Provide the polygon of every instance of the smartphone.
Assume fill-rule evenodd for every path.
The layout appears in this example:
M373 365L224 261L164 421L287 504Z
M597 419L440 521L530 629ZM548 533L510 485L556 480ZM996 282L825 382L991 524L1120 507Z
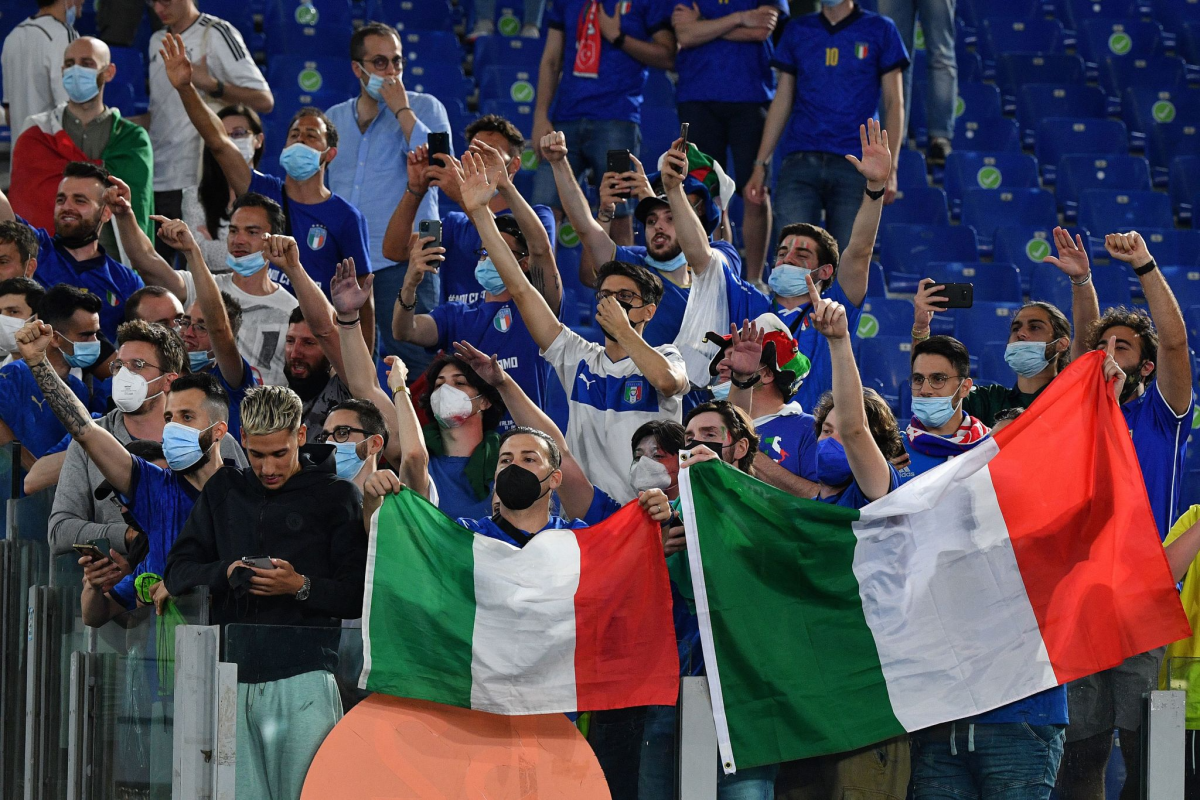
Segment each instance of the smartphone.
M943 308L948 309L971 308L973 304L973 283L944 283L942 289L938 290L938 294L947 298L946 302L937 304Z
M424 248L438 247L442 247L442 225L440 220L432 219L428 219L420 221L418 229L419 238L434 236L434 241L425 244Z
M683 122L681 125L679 138L682 140L678 148L680 150L686 152L688 149L688 143L689 123Z
M451 155L451 147L450 134L445 132L430 132L427 137L428 147L428 163L433 166L448 166L449 162L444 163L434 159L437 154Z
M633 170L630 150L608 150L607 157L606 172L618 174L622 174ZM630 192L626 191L617 194L616 197L630 198Z
M248 557L242 557L241 561L244 566L265 570L276 569L276 566L271 562L271 558L266 556L252 556Z
M85 544L72 544L73 549L82 556L87 556L97 561L109 558L108 549L102 550L96 545L90 542Z

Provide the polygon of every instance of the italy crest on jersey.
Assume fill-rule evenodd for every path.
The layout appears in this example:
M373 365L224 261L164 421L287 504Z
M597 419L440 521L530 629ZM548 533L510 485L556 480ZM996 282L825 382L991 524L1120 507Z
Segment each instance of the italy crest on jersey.
M321 225L314 225L310 227L307 236L307 244L309 248L314 251L322 249L326 242L328 234L326 228Z
M868 43L857 42L854 49L856 58L860 60L867 58L869 51Z
M644 384L639 380L627 382L624 391L624 402L629 405L633 405L638 403L643 399L644 393Z
M511 327L512 321L512 316L511 309L507 306L503 306L496 314L493 319L493 325L495 329L502 333L507 333Z

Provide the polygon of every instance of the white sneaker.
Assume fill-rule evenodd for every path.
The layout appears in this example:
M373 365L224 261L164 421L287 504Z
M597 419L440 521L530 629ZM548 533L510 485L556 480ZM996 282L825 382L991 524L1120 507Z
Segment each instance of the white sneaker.
M530 38L535 39L540 38L540 30L538 27L531 24L527 24L521 29L520 36L524 38Z
M466 38L468 42L473 42L481 36L490 35L494 34L494 24L492 20L482 19L476 21L475 25L472 31L468 34Z

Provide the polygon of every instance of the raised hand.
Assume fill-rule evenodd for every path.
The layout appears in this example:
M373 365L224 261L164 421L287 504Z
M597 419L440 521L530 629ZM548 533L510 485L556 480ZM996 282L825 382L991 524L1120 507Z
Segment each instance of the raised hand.
M492 185L498 190L502 190L511 186L511 182L507 165L499 151L479 139L474 139L471 144L469 150L479 155L483 160L488 181Z
M626 181L633 199L640 200L654 195L653 188L647 178L643 164L637 157L631 154L630 159L634 169L619 176Z
M461 197L459 193L456 175L461 168L461 162L450 154L440 154L435 157L435 163L426 167L429 184L436 187L457 204L462 205Z
M947 297L937 294L944 289L944 285L937 283L933 278L925 278L919 282L917 291L914 297L914 330L928 330L935 313L945 311L944 306L939 305L948 301Z
M599 188L598 214L608 213L610 215L615 213L616 204L625 200L623 194L625 190L621 174L606 171L601 177Z
M286 273L290 270L301 268L298 245L293 237L281 235L275 235L264 233L262 235L266 245L262 251L265 258L272 264L278 267Z
M164 38L160 54L168 80L174 88L179 89L192 83L193 67L188 57L181 37L177 34L168 32Z
M539 147L540 158L552 164L563 161L567 156L568 152L565 134L560 131L552 131L541 137Z
M1104 350L1106 356L1102 366L1102 373L1106 381L1110 383L1117 405L1121 404L1121 395L1125 385L1126 374L1117 363L1115 359L1116 341L1116 336L1112 336L1107 340Z
M883 129L877 120L869 119L866 125L860 125L860 140L862 151L861 160L849 153L845 156L870 183L886 184L892 169L892 158L889 146L887 131Z
M355 270L354 258L347 258L336 267L335 274L330 283L330 292L332 303L339 316L348 316L356 315L371 296L374 278L374 274L369 274L360 282Z
M120 179L111 174L108 179L110 185L104 190L103 201L109 208L114 217L124 216L132 212L130 187Z
M363 491L365 497L378 501L390 494L397 494L405 488L397 475L390 470L380 469L371 474L364 483Z
M150 215L150 219L161 224L156 235L171 248L183 252L191 251L197 247L189 226L181 220L173 219L160 215Z
M1046 256L1042 262L1052 264L1065 274L1071 278L1081 279L1089 273L1090 267L1087 251L1080 235L1077 233L1073 242L1070 235L1063 227L1055 227L1053 231L1054 242L1058 253L1058 257Z
M455 354L470 366L488 385L499 388L504 383L507 376L505 371L499 363L496 355L488 356L476 348L469 342L464 340L453 343Z
M463 157L461 167L456 172L457 191L461 197L460 206L469 213L486 208L494 194L496 187L489 180L483 160L476 152L466 152Z
M683 143L683 139L676 139L672 144L669 150L665 153L663 167L660 173L664 191L670 191L681 186L686 176L688 163L687 152L678 149Z
M1130 264L1136 268L1143 266L1153 260L1143 239L1139 233L1134 230L1126 234L1108 234L1105 238L1105 247L1110 256L1126 263Z
M218 84L216 79L211 74L208 69L206 56L202 56L199 60L193 67L192 76L191 80L194 86L201 91L208 93L216 89Z
M646 511L656 523L661 524L670 520L672 513L669 500L661 489L654 488L639 492L638 499L640 507Z
M740 332L735 324L730 324L731 342L726 354L726 360L733 375L740 376L738 380L746 380L760 369L764 337L766 332L764 328L759 328L755 322L746 319Z
M610 295L600 300L597 304L597 311L595 318L603 330L614 340L621 341L624 335L634 333L634 329L624 309L617 300L615 296Z
M15 337L21 358L30 368L43 361L52 340L54 331L49 324L36 319L27 323L16 333Z
M810 315L810 319L815 329L822 335L831 340L847 338L849 334L845 308L841 303L820 297L810 274L806 278L809 297L813 309Z
M394 115L402 109L409 106L409 100L406 88L403 83L402 74L385 78L380 91L381 98Z
M407 158L407 174L408 186L416 193L423 196L427 192L431 178L429 173L428 156L428 145L421 145L408 153Z
M386 374L388 386L390 391L393 396L407 384L408 368L404 361L399 356L387 356L384 360L388 367Z
M408 270L404 279L405 285L415 290L423 280L425 275L431 273L436 274L446 252L444 247L427 247L428 244L434 241L435 237L429 236L418 238L418 234L413 233L410 242L410 257Z

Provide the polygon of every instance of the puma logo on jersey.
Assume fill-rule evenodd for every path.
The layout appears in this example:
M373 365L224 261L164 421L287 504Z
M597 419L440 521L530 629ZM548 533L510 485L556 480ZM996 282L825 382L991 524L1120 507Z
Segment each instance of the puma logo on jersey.
M579 374L577 379L584 381L586 387L590 390L593 383L595 383L595 379L589 379L585 374Z

